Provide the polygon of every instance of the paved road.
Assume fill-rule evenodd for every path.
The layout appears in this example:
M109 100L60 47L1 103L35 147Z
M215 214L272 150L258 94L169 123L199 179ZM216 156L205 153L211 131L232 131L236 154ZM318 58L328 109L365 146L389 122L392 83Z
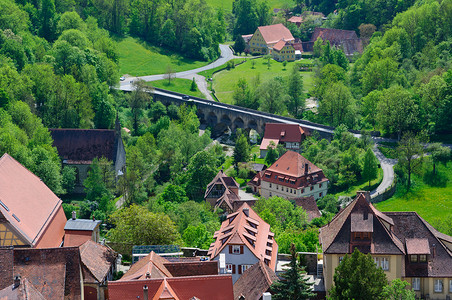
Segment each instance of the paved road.
M375 190L371 191L371 197L377 196L377 195L382 193L388 188L391 186L394 180L394 172L393 168L397 161L396 159L391 159L387 158L382 154L378 148L377 149L378 144L374 144L373 151L380 163L381 167L383 170L383 177L382 181L378 187Z
M181 72L174 73L176 78L183 78L192 79L197 73L215 68L219 66L224 64L233 58L233 54L231 50L228 45L222 45L221 43L220 48L221 54L219 58L215 61L205 66L199 68ZM120 90L131 90L131 82L139 79L147 81L153 81L160 80L164 79L165 74L158 74L160 75L155 75L135 77L127 77L125 81L120 81Z

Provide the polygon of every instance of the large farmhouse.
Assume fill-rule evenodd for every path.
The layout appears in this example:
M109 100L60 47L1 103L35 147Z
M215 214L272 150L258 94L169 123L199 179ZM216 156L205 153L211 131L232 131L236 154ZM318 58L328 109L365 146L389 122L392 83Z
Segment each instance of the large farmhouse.
M249 48L251 53L267 54L270 53L271 49L275 45L282 40L288 42L292 42L295 40L290 31L282 24L273 24L275 25L262 26L258 27L252 37L249 41Z
M382 268L389 281L398 278L408 281L418 297L433 299L449 299L452 295L452 237L441 233L435 229L415 212L379 212L370 202L370 192L359 192L355 200L337 214L329 224L321 228L319 237L324 255L323 271L325 287L328 291L332 287L334 271L344 256L351 253L356 249L363 253L371 255L378 267Z

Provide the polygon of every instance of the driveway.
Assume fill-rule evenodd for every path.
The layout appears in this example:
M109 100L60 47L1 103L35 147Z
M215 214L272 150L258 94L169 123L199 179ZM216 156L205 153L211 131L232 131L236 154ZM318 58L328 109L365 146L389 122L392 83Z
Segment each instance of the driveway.
M219 58L215 61L205 66L198 68L186 71L179 72L175 73L175 78L182 78L191 79L194 77L198 85L198 89L210 100L214 100L210 95L210 94L207 90L207 84L204 89L204 87L200 85L201 81L200 77L195 76L197 73L215 68L224 64L233 58L233 54L231 49L226 45L219 45L221 53ZM158 75L154 75L134 77L127 77L124 81L120 81L120 89L130 90L132 82L140 79L146 81L153 81L160 80L164 79L165 74L160 74Z

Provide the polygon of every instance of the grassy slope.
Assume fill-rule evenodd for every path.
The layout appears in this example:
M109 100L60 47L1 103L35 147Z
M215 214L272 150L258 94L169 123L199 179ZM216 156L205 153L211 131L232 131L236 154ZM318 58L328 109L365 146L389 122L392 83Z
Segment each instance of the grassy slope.
M168 84L168 80L160 80L156 81L148 82L148 84L154 87L168 90L197 97L204 98L205 98L202 93L198 90L194 92L190 90L191 86L192 80L179 78L175 78L171 80L171 84L169 86Z
M152 46L132 37L117 40L117 49L119 56L120 74L128 74L134 76L139 76L161 74L165 73L167 66L171 66L175 72L184 71L197 68L208 64L208 62L188 59L183 57L178 54L168 51L158 47Z
M442 179L442 184L437 184L440 186L434 186L426 184L423 179L416 176L414 178L414 182L411 189L407 194L402 191L397 191L395 195L390 199L376 204L377 208L382 211L415 211L422 217L429 222L432 222L436 219L440 219L444 220L452 217L452 161L446 167L442 166L437 166ZM426 178L431 177L427 175Z
M357 191L369 190L370 191L376 189L381 182L383 178L383 173L382 169L378 169L378 177L370 182L370 188L368 182L364 182L363 180L356 182L356 184L348 188L347 190L332 194L336 196L348 196L353 197L356 195Z
M270 69L268 69L266 62L263 58L255 59L255 67L253 70L252 67L251 60L235 67L234 69L222 71L213 75L214 80L213 85L217 96L221 102L229 103L233 103L233 92L239 78L246 78L249 84L254 76L255 77L259 74L261 82L276 76L288 76L292 67L297 62L289 62L284 70L284 68L282 63L272 60L271 63ZM301 74L303 78L305 93L313 87L313 72L302 72Z
M221 8L225 10L226 11L232 11L232 4L234 0L206 0L207 3L211 6L215 8ZM276 8L281 8L286 2L292 8L295 4L293 0L267 0L268 5L271 9Z

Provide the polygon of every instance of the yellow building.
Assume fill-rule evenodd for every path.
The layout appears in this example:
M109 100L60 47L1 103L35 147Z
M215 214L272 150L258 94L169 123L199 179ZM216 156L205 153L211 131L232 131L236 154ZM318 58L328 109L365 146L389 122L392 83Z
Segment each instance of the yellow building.
M440 233L424 220L415 212L379 212L370 202L370 196L368 192L359 192L356 198L347 207L337 214L329 224L321 228L319 237L323 252L323 272L325 287L327 291L332 287L334 271L344 256L352 253L356 248L363 253L370 253L374 259L377 266L383 269L389 281L398 278L408 281L418 297L433 299L449 299L452 295L452 237Z
M272 47L272 51L271 51L273 59L277 61L294 61L295 59L295 50L291 43L287 41L283 40L281 40Z
M262 26L258 27L249 42L249 48L251 53L262 54L267 54L271 53L271 48L280 41L283 40L289 42L291 42L295 40L290 31L282 24L273 24L275 25Z

